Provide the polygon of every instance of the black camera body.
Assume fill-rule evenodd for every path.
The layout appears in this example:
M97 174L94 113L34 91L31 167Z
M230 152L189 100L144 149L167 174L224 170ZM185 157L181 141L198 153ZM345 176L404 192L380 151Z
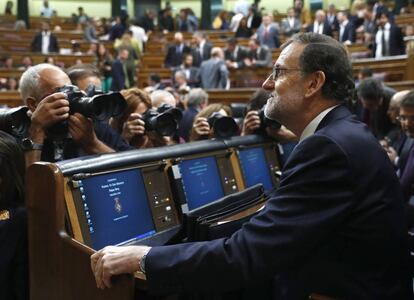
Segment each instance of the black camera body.
M281 124L278 122L274 120L270 119L266 117L264 111L264 106L258 113L260 120L260 129L259 127L256 131L256 133L261 134L266 134L266 128L268 127L274 129L279 129L281 128Z
M163 104L157 109L149 109L144 113L142 118L145 123L145 131L153 131L157 132L160 136L174 136L178 129L178 124L182 117L182 113L180 109L172 107L172 106L167 104Z
M88 86L85 95L77 86L71 85L66 85L56 90L55 92L61 92L66 94L66 97L69 102L70 114L79 113L88 118L90 118L95 122L100 122L109 120L109 118L118 116L126 109L126 102L123 96L118 92L112 92L105 94L101 91L96 89L93 85ZM57 138L63 138L67 136L68 128L67 121L53 125L48 131L48 135Z
M20 106L15 108L7 109L0 109L0 130L4 131L16 137L21 138L27 136L27 133L30 126L31 121L28 115L28 110L29 110L27 106Z
M225 116L219 112L214 112L209 116L208 121L210 128L212 128L214 132L214 137L219 138L228 138L237 134L239 130L239 128L236 122L235 121L232 117Z

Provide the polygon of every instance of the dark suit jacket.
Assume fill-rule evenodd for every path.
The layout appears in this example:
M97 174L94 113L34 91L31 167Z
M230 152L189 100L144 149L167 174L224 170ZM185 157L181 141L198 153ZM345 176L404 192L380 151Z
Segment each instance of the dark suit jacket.
M243 60L247 57L248 50L241 46L238 46L238 47L235 57L233 53L234 52L229 51L227 48L224 50L225 60L228 60L232 62L236 62L240 64L240 65L243 64Z
M27 221L26 210L22 207L17 207L19 208L9 210L10 214L10 219L0 221L0 299L11 300L18 300L29 299L29 294L27 244Z
M306 299L310 293L318 293L341 299L413 299L412 281L407 270L408 250L406 238L407 231L403 216L402 194L393 168L385 152L363 123L357 121L345 107L339 106L326 115L313 135L300 142L294 149L283 170L279 189L272 196L263 210L229 238L211 241L152 248L146 257L146 273L150 290L159 292L194 291L221 291L244 288L251 288L257 283L274 278L274 299Z
M119 59L116 59L113 63L111 68L112 76L111 91L119 91L125 88L125 74L122 63Z
M188 79L187 77L187 84L192 87L199 86L200 81L199 74L199 68L195 67L191 67L190 70L190 75ZM174 82L174 77L176 72L179 71L184 71L182 65L173 69L172 76Z
M332 30L331 26L330 26L328 21L325 21L324 24L323 30L323 34L330 36L332 36ZM313 23L307 27L307 32L314 32L314 23Z
M348 40L354 43L356 39L356 33L355 28L352 22L350 20L347 25L345 27L344 32L342 37L343 38L338 41L342 43ZM338 38L340 38L339 36L339 32L338 34ZM339 28L338 30L340 30Z
M400 55L405 54L405 44L403 38L403 36L400 28L394 24L391 24L390 31L390 33L388 42L389 52L390 56ZM373 52L375 58L376 51L377 45L374 41L374 47ZM375 34L374 37L375 39Z
M40 32L36 34L32 42L31 46L32 52L41 52L42 50L42 33ZM49 49L48 47L49 52L59 52L59 48L56 36L52 33L50 34L50 38Z
M256 61L255 65L253 66L260 67L271 67L272 65L272 53L270 49L266 45L262 45L256 51L252 51L250 50L247 55L250 59L255 59Z
M182 137L185 141L189 141L190 133L191 135L191 130L193 125L194 117L197 115L198 111L195 107L188 107L183 113L182 118L179 124L179 129L178 133L180 137Z
M167 55L166 55L164 63L166 67L174 67L178 66L182 64L183 54L186 53L191 53L191 49L186 45L184 44L182 48L182 50L180 53L176 53L177 47L176 45L171 45L168 49Z
M211 50L213 47L213 46L210 41L206 41L203 46L203 53L202 58L198 49L199 48L193 48L192 50L193 60L193 64L195 67L199 67L203 61L208 60L211 56Z

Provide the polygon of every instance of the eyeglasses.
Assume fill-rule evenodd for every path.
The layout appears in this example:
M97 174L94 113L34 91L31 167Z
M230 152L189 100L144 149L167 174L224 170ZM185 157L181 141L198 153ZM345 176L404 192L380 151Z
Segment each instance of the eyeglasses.
M414 116L398 116L396 119L401 122L408 122L406 121L414 122Z
M273 81L276 81L278 77L282 75L283 72L292 71L301 71L301 69L297 68L286 68L274 67L272 73L270 76Z

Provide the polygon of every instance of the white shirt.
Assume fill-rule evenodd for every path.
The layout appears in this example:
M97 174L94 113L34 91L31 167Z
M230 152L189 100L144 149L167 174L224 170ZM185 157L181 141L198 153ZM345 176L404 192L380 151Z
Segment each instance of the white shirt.
M45 8L47 7L43 7L40 12L42 17L48 18L52 17L53 13L53 9L49 7Z
M316 130L320 123L327 114L332 110L338 106L339 105L337 105L330 107L323 111L318 115L307 125L302 133L300 138L299 143L301 142L308 137L314 134Z
M41 49L42 54L47 54L49 53L50 37L50 33L51 32L47 31L48 32L42 31L42 51Z
M200 55L203 60L203 49L206 42L207 41L203 39L200 43L199 46Z
M141 52L142 50L143 52L143 43L147 42L148 38L148 37L145 32L145 31L142 27L134 25L131 25L129 28L132 32L134 38L138 40Z
M343 22L340 25L339 40L340 42L342 41L342 37L344 33L345 28L349 21L350 20L347 20ZM344 40L343 42L345 42Z
M293 17L289 17L287 18L290 28L294 28L294 26L295 18Z
M385 42L388 46L390 31L391 24L390 23L386 23L384 27L384 31L381 27L377 32L375 37L376 49L375 56L376 58L383 57L382 52L382 37L383 31L385 34L384 39L385 37Z
M313 30L313 32L316 33L323 34L324 25L323 23L319 24L316 20L314 23Z

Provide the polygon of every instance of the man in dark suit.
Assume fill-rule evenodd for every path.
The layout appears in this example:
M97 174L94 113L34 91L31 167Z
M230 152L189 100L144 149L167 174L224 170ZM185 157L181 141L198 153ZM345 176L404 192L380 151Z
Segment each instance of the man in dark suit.
M41 28L41 32L38 32L33 39L31 46L32 52L40 52L43 54L47 54L53 52L59 52L59 47L58 42L56 37L49 29L49 24L46 22L42 22Z
M326 19L326 16L324 11L322 10L318 10L315 14L315 19L314 23L308 26L307 31L307 32L311 32L328 35L328 36L332 36L332 31L331 27Z
M249 50L246 57L243 62L243 66L252 67L271 67L272 63L272 54L270 48L265 45L261 45L259 40L257 39L250 39L249 42L248 47L249 45Z
M357 108L356 113L360 120L365 123L375 136L379 139L384 138L392 128L392 124L390 119L387 116L388 109L391 97L395 94L395 90L385 86L380 82L372 78L368 78L360 82L357 89L359 101L360 101Z
M294 34L299 32L301 28L301 24L299 19L295 17L295 12L292 6L287 11L287 17L281 20L281 30L283 34L285 37L289 37L293 35Z
M339 33L338 37L339 41L340 42L346 45L349 45L355 42L356 38L356 31L354 26L352 22L350 22L348 18L348 14L345 12L341 11L337 13L337 17L339 24Z
M119 52L117 59L116 58L112 64L112 65L111 71L112 77L111 91L119 91L126 88L130 88L130 85L129 78L127 70L127 66L126 66L129 55L129 53L128 49L120 49Z
M227 88L228 84L228 75L229 73L224 60L224 53L222 49L217 47L214 47L211 52L211 58L208 60L203 62L200 68L200 75L201 87L205 89L223 89Z
M193 41L195 45L195 46L192 50L192 54L194 59L192 64L196 67L199 67L203 61L208 60L211 56L211 50L213 46L206 38L205 34L201 32L195 32L193 36Z
M375 35L375 40L373 52L376 58L387 56L401 55L405 53L405 45L402 34L401 30L398 26L393 23L389 23L389 18L387 13L384 12L379 14L378 23L378 29Z
M233 37L232 37L227 40L227 46L224 51L225 60L226 62L226 66L230 69L236 69L242 66L243 66L243 62L244 60L247 56L247 51L248 50L243 47L238 45L238 43L237 38Z
M188 53L185 53L183 57L183 63L179 66L173 69L172 76L174 82L174 77L176 72L181 71L185 74L186 79L189 86L193 87L198 86L200 81L199 74L199 68L193 66L193 58L192 54Z
M190 47L189 47L184 43L184 39L182 33L180 32L176 32L174 36L174 44L170 46L169 47L165 59L164 63L166 67L175 67L181 64L182 62L183 57L184 53L190 53L191 51Z
M111 286L110 275L139 270L145 272L150 292L166 293L181 291L219 292L243 288L252 289L258 284L273 280L273 299L307 299L312 292L340 299L413 299L412 281L407 271L408 248L406 239L407 231L403 216L402 196L397 177L385 152L363 123L357 121L343 104L351 95L353 84L352 69L345 50L338 42L324 35L307 33L297 35L285 45L272 73L264 83L264 88L273 92L265 108L265 116L279 121L301 138L284 167L279 188L268 201L264 209L230 237L206 242L190 243L161 247L107 247L92 256L90 261L99 288Z
M262 18L262 22L261 26L257 29L256 36L258 40L260 40L261 44L266 45L271 49L278 48L280 45L279 34L278 30L276 26L273 22L273 18L269 13L268 15L264 15Z
M326 18L330 26L332 31L336 31L339 29L339 25L336 14L336 8L334 4L330 4L328 7Z

